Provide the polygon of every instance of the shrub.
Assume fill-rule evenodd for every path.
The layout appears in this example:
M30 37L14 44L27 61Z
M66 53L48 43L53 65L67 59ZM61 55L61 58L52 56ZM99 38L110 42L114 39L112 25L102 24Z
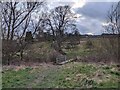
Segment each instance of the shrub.
M112 61L115 62L117 61L118 63L118 58L119 54L118 56L119 52L118 54L119 50L119 47L118 49L119 43L118 44L119 39L118 41L119 38L115 37L101 37L97 39L95 39L93 45L94 43L94 47L96 51L96 56L99 58L101 58L101 62L103 58L105 62L105 60L108 62Z
M106 57L116 60L118 59L118 48L119 50L118 45L119 47L118 42L118 38L110 37L112 38L102 38L101 43L102 49L102 53L106 55L108 56Z
M8 64L9 65L11 60L16 53L19 49L17 44L16 41L7 40L9 41L5 40L3 40L2 43L2 63L4 64Z
M85 48L90 49L92 49L94 46L91 40L87 40L86 45L85 43Z

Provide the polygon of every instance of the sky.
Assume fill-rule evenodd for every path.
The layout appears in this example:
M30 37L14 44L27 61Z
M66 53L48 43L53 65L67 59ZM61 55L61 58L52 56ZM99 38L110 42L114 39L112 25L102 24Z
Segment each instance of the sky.
M92 34L90 35L94 34L98 35L104 33L104 31L103 24L104 26L107 21L107 18L106 20L108 12L113 4L115 4L115 2L119 1L117 0L88 0L90 1L86 0L63 0L65 1L61 0L63 1L59 0L53 0L50 2L49 0L49 4L48 4L51 9L60 5L70 5L72 7L72 11L78 15L76 16L80 16L79 17L76 22L77 23L77 27L80 33L83 34Z
M103 25L106 25L107 20L107 16L108 12L111 8L112 5L119 1L120 1L120 0L47 0L47 4L49 9L52 9L58 6L70 5L71 7L72 12L77 14L78 18L76 21L76 24L78 29L81 35L82 34L89 34L93 35L94 34L98 35L104 33L105 29L104 30ZM17 0L15 1L21 1L25 2L25 0ZM27 1L37 1L35 0L26 0ZM36 17L34 17L34 21L35 20L37 21ZM36 0L39 1L43 1L41 0ZM32 15L35 16L37 15Z

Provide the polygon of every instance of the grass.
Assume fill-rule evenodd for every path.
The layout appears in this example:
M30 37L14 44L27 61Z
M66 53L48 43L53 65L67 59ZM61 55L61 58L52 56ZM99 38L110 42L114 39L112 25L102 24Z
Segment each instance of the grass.
M4 88L9 87L7 88L13 87L18 88L23 87L27 87L42 88L47 88L45 87L52 88L88 88L92 87L101 88L118 88L119 84L120 86L119 80L120 76L120 72L117 69L117 67L115 71L115 66L90 64L84 63L70 62L72 63L65 64L67 65L57 66L60 68L56 68L56 66L51 68L52 67L47 67L45 70L44 67L38 67L33 70L34 69L30 67L24 68L26 69L21 69L17 71L9 69L3 71L3 88L6 87Z
M38 71L38 69L34 70L34 69L30 67L26 67L26 68L18 70L17 71L13 69L4 70L2 73L2 82L3 88L16 88L14 87L20 88L28 86L30 82L31 82L35 79L36 79L35 73L39 72Z
M85 45L81 46L77 45L73 48L69 49L63 49L63 51L67 53L67 57L70 58L75 58L77 56L83 56L88 55L92 52L90 50L86 49L84 48L86 47L82 47Z
M3 88L20 88L24 87L43 88L49 87L47 88L92 88L90 87L97 88L118 88L119 85L120 87L120 79L119 81L120 75L120 71L119 71L117 66L115 65L105 65L95 64L76 62L72 62L61 66L53 66L51 67L39 66L36 68L30 67L26 67L18 70L14 69L10 69L10 68L3 70L2 75L3 76L2 79ZM50 58L50 55L46 55L52 51L50 45L50 43L46 43L42 42L44 43L38 43L34 44L30 47L31 52L27 50L26 51L27 54L29 54L29 57L34 58L40 58L45 57ZM67 57L70 58L75 58L76 56L85 57L83 56L88 56L94 54L95 56L96 51L93 49L86 49L85 44L84 42L82 46L77 45L75 48L71 49L65 49L63 50L67 53ZM96 46L98 46L97 44Z
M61 88L59 87L66 88L67 87L68 88L72 88L80 86L80 84L81 80L80 82L76 80L79 79L79 75L83 76L80 78L83 79L84 79L84 75L89 75L93 70L94 72L95 68L91 68L91 72L90 69L91 66L87 66L79 65L76 64L75 66L71 65L74 63L71 63L71 64L63 66L61 70L57 72L57 75L56 72L53 76L53 74L51 75L50 73L49 77L48 75L49 79L54 79L52 80L48 80L53 82L51 84L47 83L48 85L48 87L55 87L53 86L57 87ZM46 86L45 82L43 85L42 83L42 87L45 87ZM43 80L46 82L47 82L48 79Z

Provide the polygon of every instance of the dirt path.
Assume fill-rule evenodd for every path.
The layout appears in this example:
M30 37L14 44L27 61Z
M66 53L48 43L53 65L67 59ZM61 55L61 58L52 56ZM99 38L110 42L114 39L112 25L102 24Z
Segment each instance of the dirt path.
M27 87L32 88L37 86L35 85L37 85L43 82L46 77L52 73L50 72L54 73L58 71L61 67L62 66L51 65L47 65L47 64L43 67L46 67L44 71L43 69L41 73L41 71L35 74L35 77L37 77L32 83L31 81L29 85L27 85Z
M34 77L36 77L31 83L30 81L26 87L31 88L36 87L36 85L38 85L43 82L46 77L52 73L56 73L61 67L63 65L54 65L50 63L46 64L48 63L43 63L39 64L32 64L28 66L24 65L16 66L17 65L3 66L3 70L6 70L11 69L17 71L21 69L25 69L26 67L30 67L34 69L32 70L37 69L38 69L37 72L32 73L34 74Z

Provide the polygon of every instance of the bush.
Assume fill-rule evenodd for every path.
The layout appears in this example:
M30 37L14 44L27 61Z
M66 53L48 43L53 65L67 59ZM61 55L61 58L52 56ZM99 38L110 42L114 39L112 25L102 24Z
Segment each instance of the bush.
M3 40L2 43L2 63L4 64L8 64L9 65L11 60L12 60L13 57L19 49L18 45L17 45L16 41L7 40L9 41L5 40Z
M57 52L53 51L55 50L51 48L51 43L45 42L38 43L40 42L32 44L28 47L27 48L24 52L24 58L26 63L26 60L30 62L52 62L50 61L54 62L55 58L56 60Z
M92 49L94 46L91 40L87 40L86 45L85 43L85 48L90 49Z
M119 47L118 42L118 38L114 37L110 37L112 38L102 38L101 43L102 48L100 49L102 49L102 53L107 55L107 57L113 59L117 60L118 58L118 48L119 50L118 45Z
M115 62L118 61L118 55L119 57L118 53L119 55L118 51L119 53L118 49L119 50L118 46L119 46L118 42L119 40L118 39L120 38L114 37L100 37L102 38L95 39L93 45L94 43L94 47L96 51L96 55L98 58L102 58L101 61L103 59L109 62L111 61Z

